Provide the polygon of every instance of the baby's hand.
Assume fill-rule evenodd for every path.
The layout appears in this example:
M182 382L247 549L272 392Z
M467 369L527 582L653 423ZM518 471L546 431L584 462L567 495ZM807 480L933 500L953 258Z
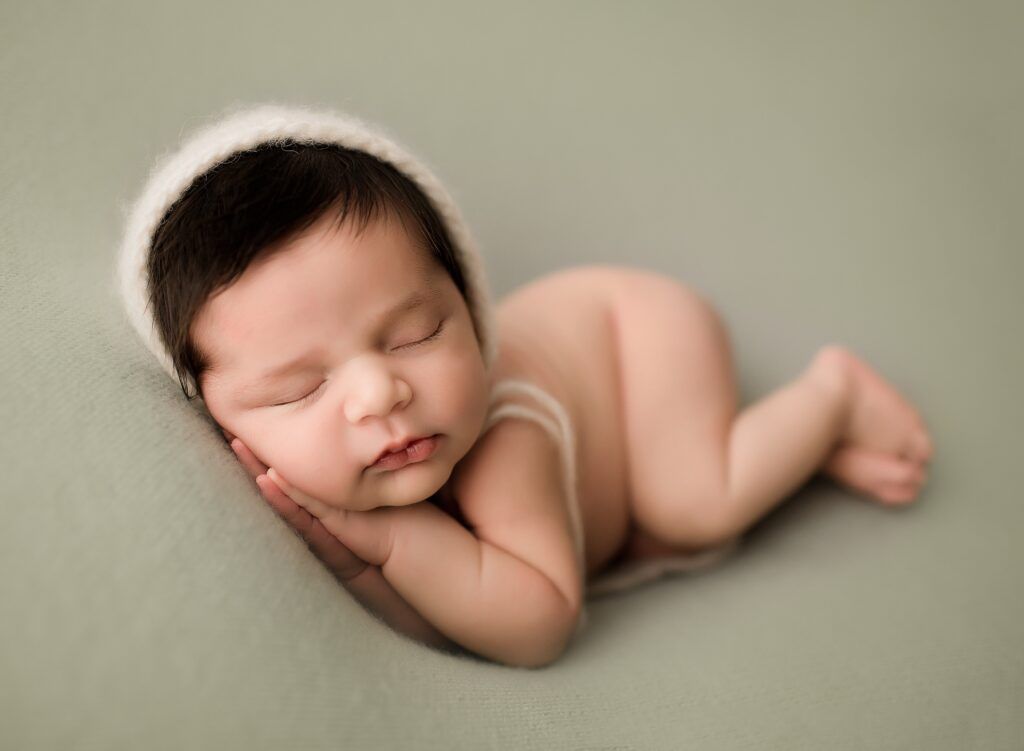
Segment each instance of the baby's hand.
M390 556L392 541L392 523L397 517L408 514L411 507L384 507L363 511L354 511L330 506L317 499L307 495L293 486L274 468L268 468L267 477L281 489L285 494L319 521L325 529L364 561L375 566L383 566Z
M250 475L254 477L263 496L277 513L298 532L315 555L342 581L347 581L361 574L369 564L354 554L313 515L282 490L268 474L268 468L241 441L225 431L225 435L237 457Z

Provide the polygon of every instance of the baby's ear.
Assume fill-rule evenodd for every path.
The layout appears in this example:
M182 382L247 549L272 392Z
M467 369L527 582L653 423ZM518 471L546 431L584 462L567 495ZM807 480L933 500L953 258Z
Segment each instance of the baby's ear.
M225 429L221 428L222 433L229 444L234 440L235 436Z

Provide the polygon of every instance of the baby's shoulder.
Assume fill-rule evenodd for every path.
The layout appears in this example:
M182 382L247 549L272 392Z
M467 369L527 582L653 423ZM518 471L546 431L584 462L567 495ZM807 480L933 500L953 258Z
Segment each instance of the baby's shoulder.
M451 491L467 524L477 532L489 530L532 511L544 513L553 505L564 503L561 460L557 443L547 430L532 420L506 417L493 424L454 468L450 482Z

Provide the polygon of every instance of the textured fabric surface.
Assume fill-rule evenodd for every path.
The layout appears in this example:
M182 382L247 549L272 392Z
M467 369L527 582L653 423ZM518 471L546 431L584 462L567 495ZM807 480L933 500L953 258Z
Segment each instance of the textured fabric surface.
M674 3L444 4L199 4L0 3L0 403L3 514L0 533L0 747L16 749L551 749L1019 749L1024 747L1024 650L1020 479L1022 271L1023 12L1011 4ZM729 563L590 602L588 628L554 666L530 672L436 653L387 630L351 599L268 508L213 427L191 407L134 336L117 303L113 272L125 202L137 191L154 154L176 142L182 127L236 100L333 105L395 127L449 187L480 244L496 297L550 270L592 262L629 263L671 274L708 294L730 327L744 407L794 377L823 343L840 341L860 352L913 398L927 418L937 445L928 487L915 507L891 512L815 479L753 529Z

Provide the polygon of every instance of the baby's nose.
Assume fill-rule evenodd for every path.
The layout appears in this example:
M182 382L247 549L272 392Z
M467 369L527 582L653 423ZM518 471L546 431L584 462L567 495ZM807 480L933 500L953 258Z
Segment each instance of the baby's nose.
M407 383L379 363L363 362L357 372L347 373L352 378L346 379L349 386L346 390L344 408L347 419L356 425L368 416L387 416L398 406L403 406L411 399L411 389Z

